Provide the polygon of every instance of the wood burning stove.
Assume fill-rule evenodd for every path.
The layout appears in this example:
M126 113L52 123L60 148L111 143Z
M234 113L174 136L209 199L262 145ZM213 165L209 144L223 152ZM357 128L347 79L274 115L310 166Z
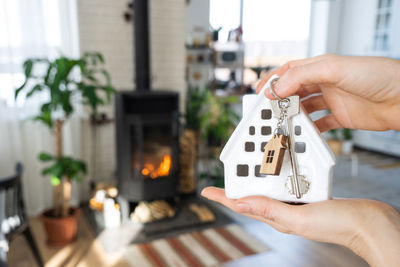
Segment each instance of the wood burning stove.
M174 196L177 192L179 168L178 155L179 144L178 135L179 94L175 92L157 91L151 91L150 76L149 21L149 11L148 0L134 0L134 17L135 63L136 91L118 93L116 97L117 168L118 182L120 195L128 201L137 202L144 200L160 199Z
M164 198L173 196L177 193L177 189L179 178L179 164L178 157L179 141L178 130L179 126L178 115L178 107L179 99L177 93L169 92L131 92L119 93L116 100L117 130L117 157L118 179L120 194L128 200L137 202L143 200L148 200Z

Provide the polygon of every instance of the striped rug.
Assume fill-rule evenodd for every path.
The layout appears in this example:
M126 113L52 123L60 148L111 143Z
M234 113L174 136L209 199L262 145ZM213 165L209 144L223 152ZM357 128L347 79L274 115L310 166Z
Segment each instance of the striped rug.
M218 266L222 263L235 260L247 256L268 251L269 249L267 246L248 234L244 229L237 225L233 224L226 226L217 228L213 228L198 232L183 234L173 238L156 240L149 243L132 245L125 252L122 260L131 266L150 267L177 267Z

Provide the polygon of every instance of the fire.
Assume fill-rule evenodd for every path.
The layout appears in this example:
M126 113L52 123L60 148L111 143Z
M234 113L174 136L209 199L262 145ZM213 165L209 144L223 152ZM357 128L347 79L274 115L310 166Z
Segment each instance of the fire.
M170 155L165 155L162 161L156 170L154 166L155 165L148 163L144 164L144 167L141 172L143 173L141 174L145 176L149 176L153 179L154 179L160 176L167 176L169 173L171 166L171 159Z

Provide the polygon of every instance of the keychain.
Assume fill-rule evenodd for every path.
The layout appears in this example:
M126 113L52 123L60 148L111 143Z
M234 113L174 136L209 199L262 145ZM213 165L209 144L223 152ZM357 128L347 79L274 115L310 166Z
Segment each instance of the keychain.
M272 139L267 143L266 148L269 143L275 144L276 136L280 137L279 131L287 135L287 138L280 138L283 140L287 141L287 146L289 150L289 154L291 165L293 175L289 175L286 185L290 194L295 195L299 199L308 192L310 184L307 180L305 176L299 174L299 170L297 158L294 149L294 138L292 122L292 117L299 114L300 110L299 96L295 95L282 99L278 97L273 88L274 85L279 78L277 77L273 80L272 80L268 89L275 99L271 101L273 112L278 119L277 127L275 130L276 133ZM278 155L277 162L274 166L274 172L267 172L272 168L267 168L268 165L272 165L268 162L268 155L269 151L265 150L261 170L262 174L268 174L279 175L282 164L285 149L280 149ZM285 121L286 131L283 131L283 123ZM274 144L271 148L277 148Z

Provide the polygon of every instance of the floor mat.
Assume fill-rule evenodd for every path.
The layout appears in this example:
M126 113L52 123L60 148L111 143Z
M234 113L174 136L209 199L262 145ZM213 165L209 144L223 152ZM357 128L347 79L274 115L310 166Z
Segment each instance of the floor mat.
M148 243L131 245L126 250L123 254L121 259L126 265L133 266L214 266L218 266L222 263L232 261L247 256L268 251L268 247L249 234L241 227L235 224L231 224L223 227L212 228L202 231L189 233L166 239L159 239Z

